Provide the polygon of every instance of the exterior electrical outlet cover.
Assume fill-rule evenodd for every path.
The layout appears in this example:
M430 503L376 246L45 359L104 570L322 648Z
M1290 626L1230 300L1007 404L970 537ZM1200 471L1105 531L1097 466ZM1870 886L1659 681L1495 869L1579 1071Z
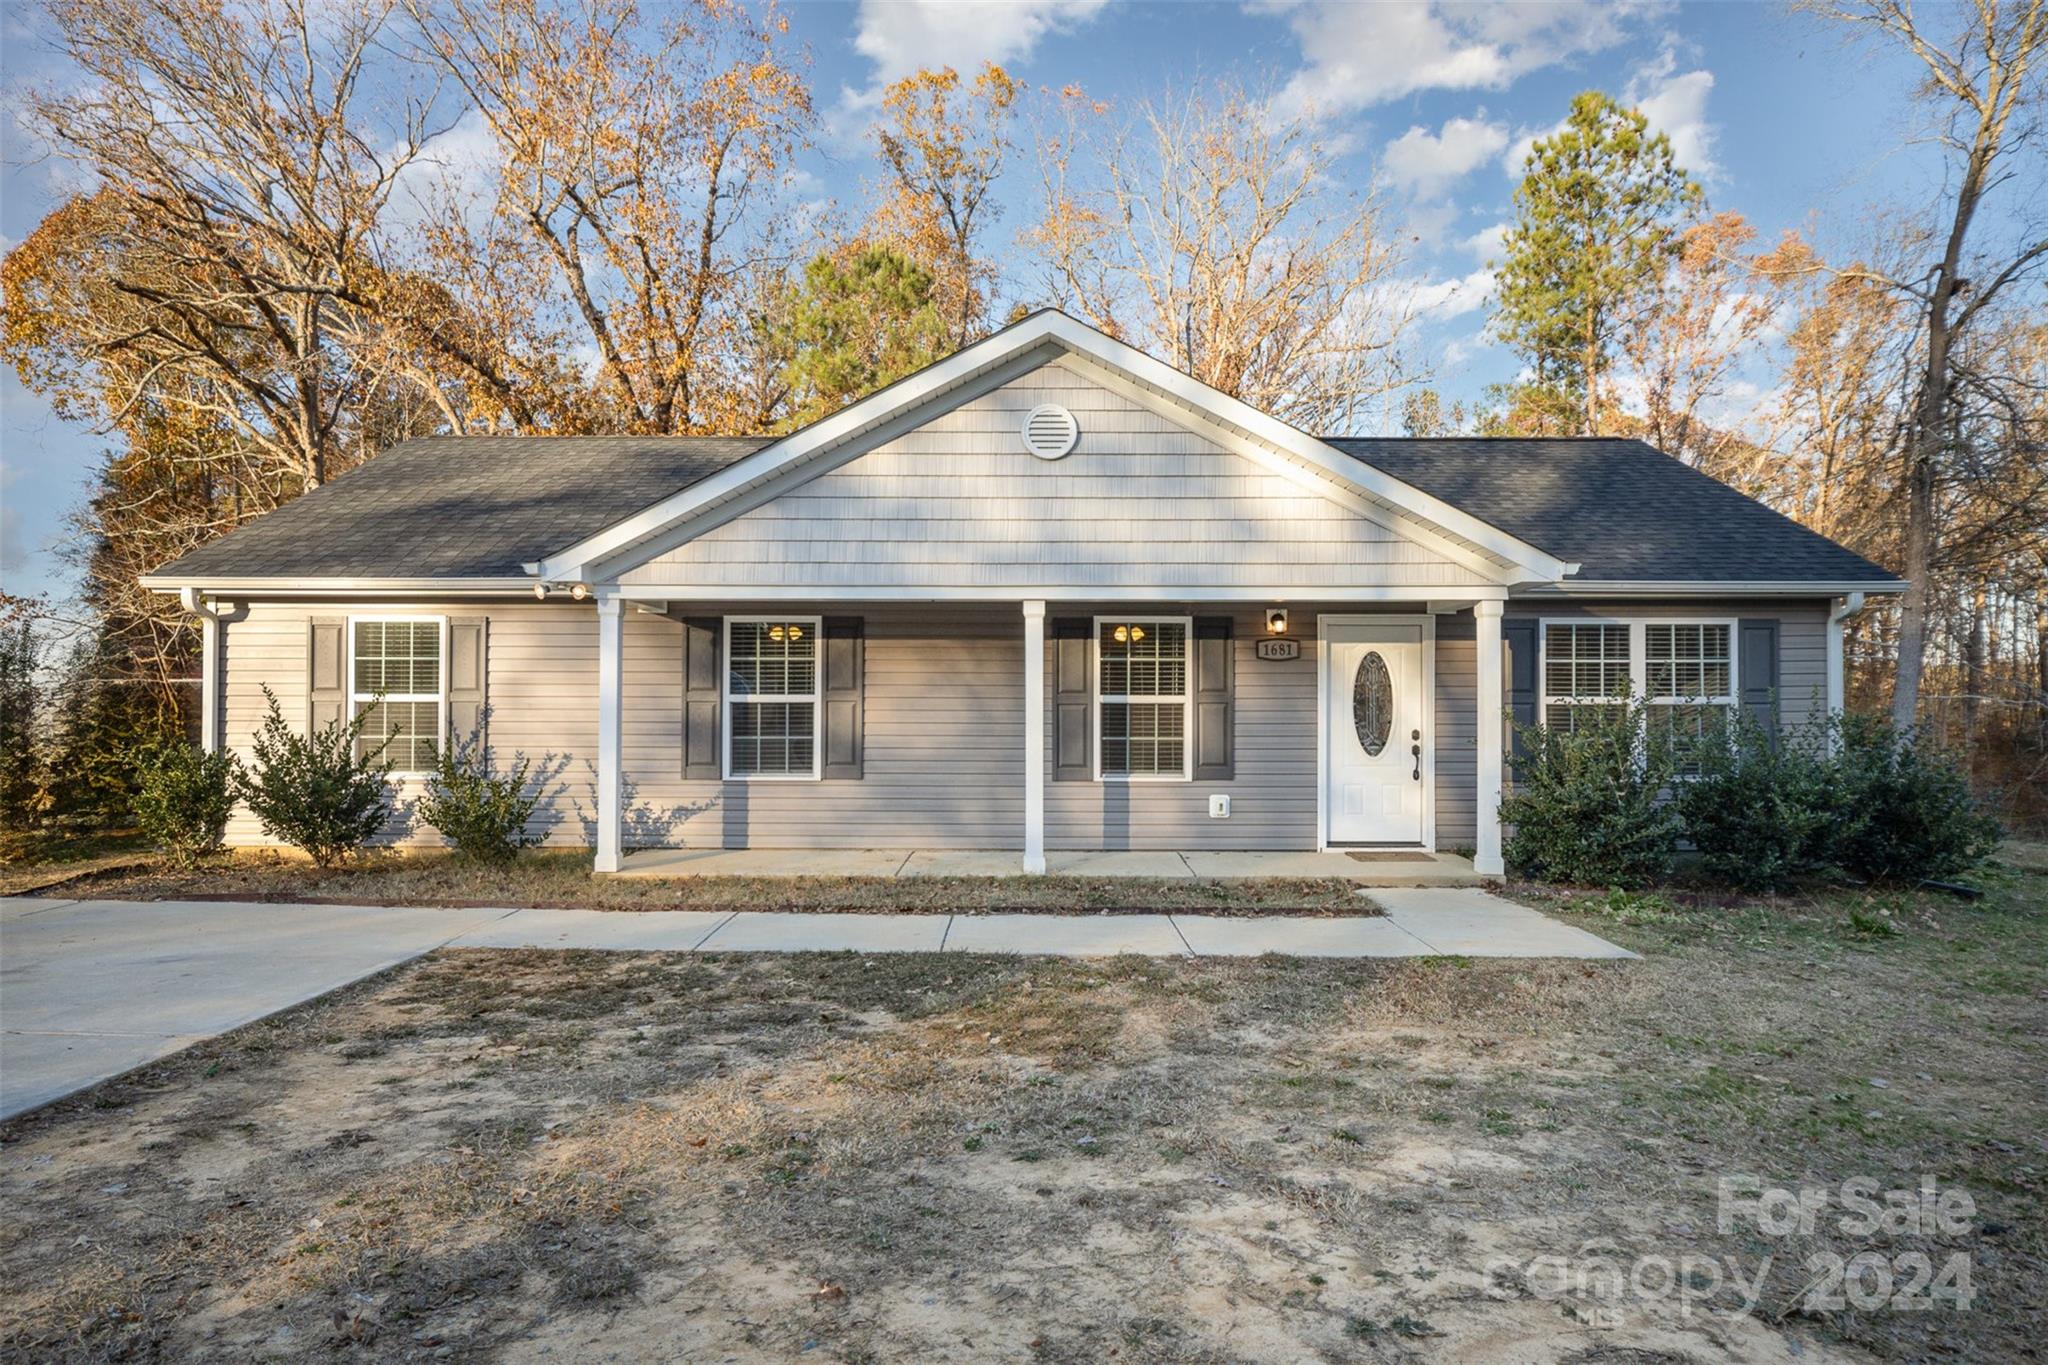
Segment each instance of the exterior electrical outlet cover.
M1209 799L1209 814L1211 818L1228 818L1230 814L1231 798L1228 794L1212 794Z

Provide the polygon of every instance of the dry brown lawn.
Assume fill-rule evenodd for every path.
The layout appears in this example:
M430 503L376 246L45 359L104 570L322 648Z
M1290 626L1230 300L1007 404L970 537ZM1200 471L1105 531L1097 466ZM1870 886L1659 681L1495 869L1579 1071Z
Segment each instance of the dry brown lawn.
M620 910L798 910L816 912L947 913L1008 910L1053 913L1196 911L1209 914L1373 915L1380 912L1347 880L1336 878L1247 878L1219 879L1052 876L1031 877L727 876L664 878L593 878L587 851L529 851L507 863L477 865L437 851L368 853L342 866L320 870L300 855L272 850L234 850L191 870L178 868L131 845L82 863L0 862L0 893L131 899L196 899L460 906L526 906Z
M2027 1358L2045 1339L2048 952L2043 877L2009 872L1987 902L1875 897L1744 905L1582 900L1569 913L1647 954L1641 963L1044 961L952 956L728 956L464 951L443 953L203 1046L0 1130L0 1354L19 1360L1457 1361L1666 1362ZM1715 1226L1717 1176L1835 1185L1852 1174L1910 1187L1926 1172L1971 1191L1978 1213L1965 1233L1883 1239L1884 1254L1968 1255L1977 1299L1972 1311L1807 1310L1805 1255L1863 1248L1828 1230L1779 1242ZM1542 1254L1626 1268L1636 1256L1728 1258L1748 1276L1773 1257L1754 1313L1727 1286L1681 1295L1550 1292L1528 1268Z

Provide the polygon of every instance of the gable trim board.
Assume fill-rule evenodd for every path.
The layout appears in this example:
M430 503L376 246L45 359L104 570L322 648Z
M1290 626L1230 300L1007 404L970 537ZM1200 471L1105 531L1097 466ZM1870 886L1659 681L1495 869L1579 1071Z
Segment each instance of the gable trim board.
M662 552L677 534L689 539L693 523L738 498L761 503L814 474L808 465L847 461L928 420L935 410L959 406L963 389L986 392L1063 354L1093 361L1164 397L1226 431L1237 431L1270 454L1415 521L1404 533L1420 536L1429 527L1442 538L1466 542L1491 562L1491 575L1506 583L1559 581L1577 568L1146 355L1054 310L1032 315L775 443L593 536L524 567L543 582L601 582Z

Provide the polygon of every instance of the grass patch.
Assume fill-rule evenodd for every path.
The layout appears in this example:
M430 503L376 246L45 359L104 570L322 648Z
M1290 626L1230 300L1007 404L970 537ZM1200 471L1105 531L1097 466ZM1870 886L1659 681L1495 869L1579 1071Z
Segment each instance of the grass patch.
M185 870L135 852L101 868L85 866L64 894L101 898L270 900L346 904L729 911L769 909L820 912L962 913L1008 911L1075 913L1184 911L1223 915L1280 912L1331 915L1374 915L1381 912L1348 881L1334 878L1242 878L1222 879L1043 876L1039 877L719 876L664 878L593 878L587 853L531 850L501 865L478 866L439 852L373 851L344 867L322 870L295 856L269 850L234 850L200 868Z
M1638 949L1639 962L1040 960L952 955L443 952L208 1043L0 1129L0 1357L58 1361L541 1357L1098 1360L1477 1358L1508 1340L1544 1359L2019 1359L2035 1348L2048 1260L2048 1095L2024 1081L2048 1070L2048 878L2014 869L1972 904L1937 895L1844 892L1746 902L1667 890L1652 915L1593 894L1543 893L1544 906ZM1763 1275L1763 1305L1750 1317L1638 1301L1589 1345L1585 1325L1498 1269L1591 1248L1611 1259L1702 1257ZM1778 1240L1716 1226L1718 1180L1748 1174L1771 1186L1915 1188L1923 1172L1971 1194L1978 1212L1964 1233L1855 1239L1831 1224ZM1912 1312L1802 1307L1807 1256L1969 1256L1975 1307ZM1883 908L1899 933L1871 939L1850 926Z

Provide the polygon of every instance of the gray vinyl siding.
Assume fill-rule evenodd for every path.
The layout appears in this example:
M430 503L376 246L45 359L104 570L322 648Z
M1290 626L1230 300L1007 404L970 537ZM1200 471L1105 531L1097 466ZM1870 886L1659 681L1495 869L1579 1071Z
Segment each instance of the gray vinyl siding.
M1063 364L1053 363L972 400L622 574L625 584L713 590L795 585L856 589L1077 588L1160 587L1195 596L1202 588L1472 585L1483 581L1472 569L1272 472ZM1073 410L1081 433L1074 451L1056 462L1037 459L1023 448L1019 431L1028 411L1050 402Z
M625 617L623 748L627 846L1016 848L1022 842L1022 619L1015 605L789 606L793 614L862 614L866 629L866 767L861 781L710 782L681 779L681 630L676 620L629 610ZM595 833L597 635L593 606L555 601L450 601L401 604L244 604L227 610L223 631L224 740L247 761L268 684L294 727L307 715L307 623L316 616L419 614L489 617L487 686L492 745L502 759L520 751L535 757L547 793L532 830L557 845L589 845ZM1300 658L1280 663L1255 658L1265 605L1218 607L1178 602L1145 607L1053 604L1053 617L1114 613L1234 617L1236 773L1229 782L1081 783L1046 781L1047 842L1052 849L1304 849L1316 845L1318 611L1356 611L1341 604L1290 603ZM1473 621L1469 611L1437 617L1435 724L1437 846L1472 843L1477 700ZM1633 603L1509 604L1509 616L1640 618L1775 617L1780 621L1780 707L1789 723L1806 719L1824 692L1825 604L1712 602L1668 605ZM228 832L233 844L265 843L253 818L238 808ZM718 615L775 609L739 601L690 606L690 614ZM1206 809L1212 792L1232 796L1232 817L1211 820ZM436 843L435 833L398 822L392 838Z
M1507 618L1610 620L1776 619L1779 623L1779 701L1781 725L1793 727L1825 713L1825 637L1827 608L1825 602L1688 601L1680 603L1631 601L1510 602L1504 611ZM1476 624L1470 610L1438 617L1436 665L1436 841L1439 848L1470 847L1476 840L1477 685ZM1512 741L1504 721L1503 741Z

